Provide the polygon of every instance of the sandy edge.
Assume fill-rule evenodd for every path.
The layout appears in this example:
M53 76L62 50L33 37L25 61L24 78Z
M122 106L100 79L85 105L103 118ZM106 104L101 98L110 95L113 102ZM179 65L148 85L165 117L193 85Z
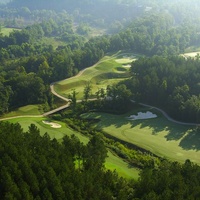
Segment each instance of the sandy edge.
M130 120L134 120L145 119L156 118L157 116L158 115L151 113L153 112L148 111L146 112L138 112L138 114L136 115L131 115L127 118Z
M61 125L53 122L45 121L43 120L42 122L45 124L49 125L53 128L61 128Z

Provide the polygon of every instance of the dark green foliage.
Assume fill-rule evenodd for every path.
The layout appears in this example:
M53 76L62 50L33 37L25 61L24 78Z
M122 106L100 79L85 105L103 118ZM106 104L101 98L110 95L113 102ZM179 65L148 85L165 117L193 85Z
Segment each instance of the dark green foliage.
M121 183L122 179L119 179L115 172L113 173L104 169L103 165L106 155L106 151L103 142L98 136L94 136L90 141L86 147L74 136L68 137L69 136L64 137L62 143L58 143L54 138L52 141L48 135L40 136L40 132L34 124L31 124L27 133L24 133L19 124L11 124L0 122L0 156L0 199L49 199L74 199L110 199L114 198L121 199L120 190L124 191L124 187L128 187L128 182L123 180L124 184ZM127 191L123 196L126 199L128 195ZM74 163L78 162L78 166Z
M164 108L169 114L177 119L182 120L193 122L199 122L200 116L199 107L200 103L199 88L200 73L199 66L200 62L198 58L196 59L186 59L182 57L172 57L166 58L155 56L151 58L142 58L132 64L131 72L132 74L132 79L127 82L127 86L131 89L134 95L134 99L140 101Z
M0 114L2 114L8 111L9 105L9 98L11 97L9 97L12 93L12 91L10 87L8 86L4 86L3 83L0 82L0 106L1 104L0 109Z
M188 199L199 199L200 191L199 185L200 183L199 179L200 175L200 167L192 163L187 159L186 162L182 165L176 162L173 163L163 162L162 166L158 169L147 169L142 172L140 180L136 185L135 192L135 196L139 199L145 200L148 199L168 200L173 199L181 199L179 200Z
M131 106L130 97L131 99L131 90L127 88L127 87L125 84L121 83L118 84L108 85L106 89L106 90L103 88L98 89L98 90L95 95L96 95L96 101L92 102L88 102L88 104L87 105L89 110L91 109L95 109L101 111L116 113L123 113L127 111Z

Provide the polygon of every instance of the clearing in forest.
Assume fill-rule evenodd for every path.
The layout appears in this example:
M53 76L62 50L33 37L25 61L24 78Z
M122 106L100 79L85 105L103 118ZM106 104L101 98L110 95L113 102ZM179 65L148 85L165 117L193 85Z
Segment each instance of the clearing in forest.
M131 55L127 53L127 54L119 52L113 55L108 55L104 57L96 64L91 67L87 68L74 77L66 79L56 83L54 86L56 92L63 96L68 97L69 93L70 95L73 89L75 89L78 94L77 95L78 99L82 99L83 98L83 94L84 88L86 84L90 83L92 87L92 94L96 94L95 93L98 89L102 88L106 89L107 85L110 85L118 82L130 77L129 70L131 62L135 59L136 59L137 56L132 54Z

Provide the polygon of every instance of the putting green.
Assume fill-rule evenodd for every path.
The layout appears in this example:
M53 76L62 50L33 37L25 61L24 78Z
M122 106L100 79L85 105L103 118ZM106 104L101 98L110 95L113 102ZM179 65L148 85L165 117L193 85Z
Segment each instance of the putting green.
M115 115L103 113L90 113L83 115L83 117L90 118L99 118L100 122L97 124L97 128L99 128L111 135L127 142L132 143L152 152L157 155L174 161L178 161L183 162L187 159L189 159L193 162L200 164L200 136L197 131L192 130L196 127L179 125L175 123L169 121L157 111L152 109L151 112L156 114L159 116L156 118L150 119L130 120L127 118L131 115L136 114L135 111L130 112L124 115ZM151 109L145 110L147 111Z

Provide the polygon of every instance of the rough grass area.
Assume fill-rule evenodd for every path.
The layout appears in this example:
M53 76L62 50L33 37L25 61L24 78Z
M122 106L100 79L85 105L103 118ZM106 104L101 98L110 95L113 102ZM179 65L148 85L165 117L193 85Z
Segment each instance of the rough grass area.
M143 109L134 110L124 115L115 115L103 113L89 113L82 116L90 119L94 117L100 119L97 125L97 128L101 129L107 133L115 137L125 141L136 145L150 151L158 156L166 158L174 161L178 161L183 162L187 159L189 159L193 162L200 164L200 137L199 130L195 128L197 127L179 125L175 123L168 121L162 114L155 110L143 108ZM150 119L132 120L127 119L129 116L138 113L138 111L150 111L153 113L157 114L157 118Z
M125 53L118 52L118 53L110 55L108 55L101 59L98 63L93 66L86 69L80 73L76 76L59 82L55 84L55 88L56 92L66 97L72 92L72 89L75 89L78 93L77 97L80 99L84 98L83 97L83 92L85 85L89 82L91 83L92 87L92 93L94 94L98 89L99 88L106 88L107 86L108 85L116 83L129 77L130 76L129 72L129 68L126 67L125 64L129 63L134 60L133 59L129 57L132 56L128 53L127 58ZM136 56L132 54L132 55L136 60Z

